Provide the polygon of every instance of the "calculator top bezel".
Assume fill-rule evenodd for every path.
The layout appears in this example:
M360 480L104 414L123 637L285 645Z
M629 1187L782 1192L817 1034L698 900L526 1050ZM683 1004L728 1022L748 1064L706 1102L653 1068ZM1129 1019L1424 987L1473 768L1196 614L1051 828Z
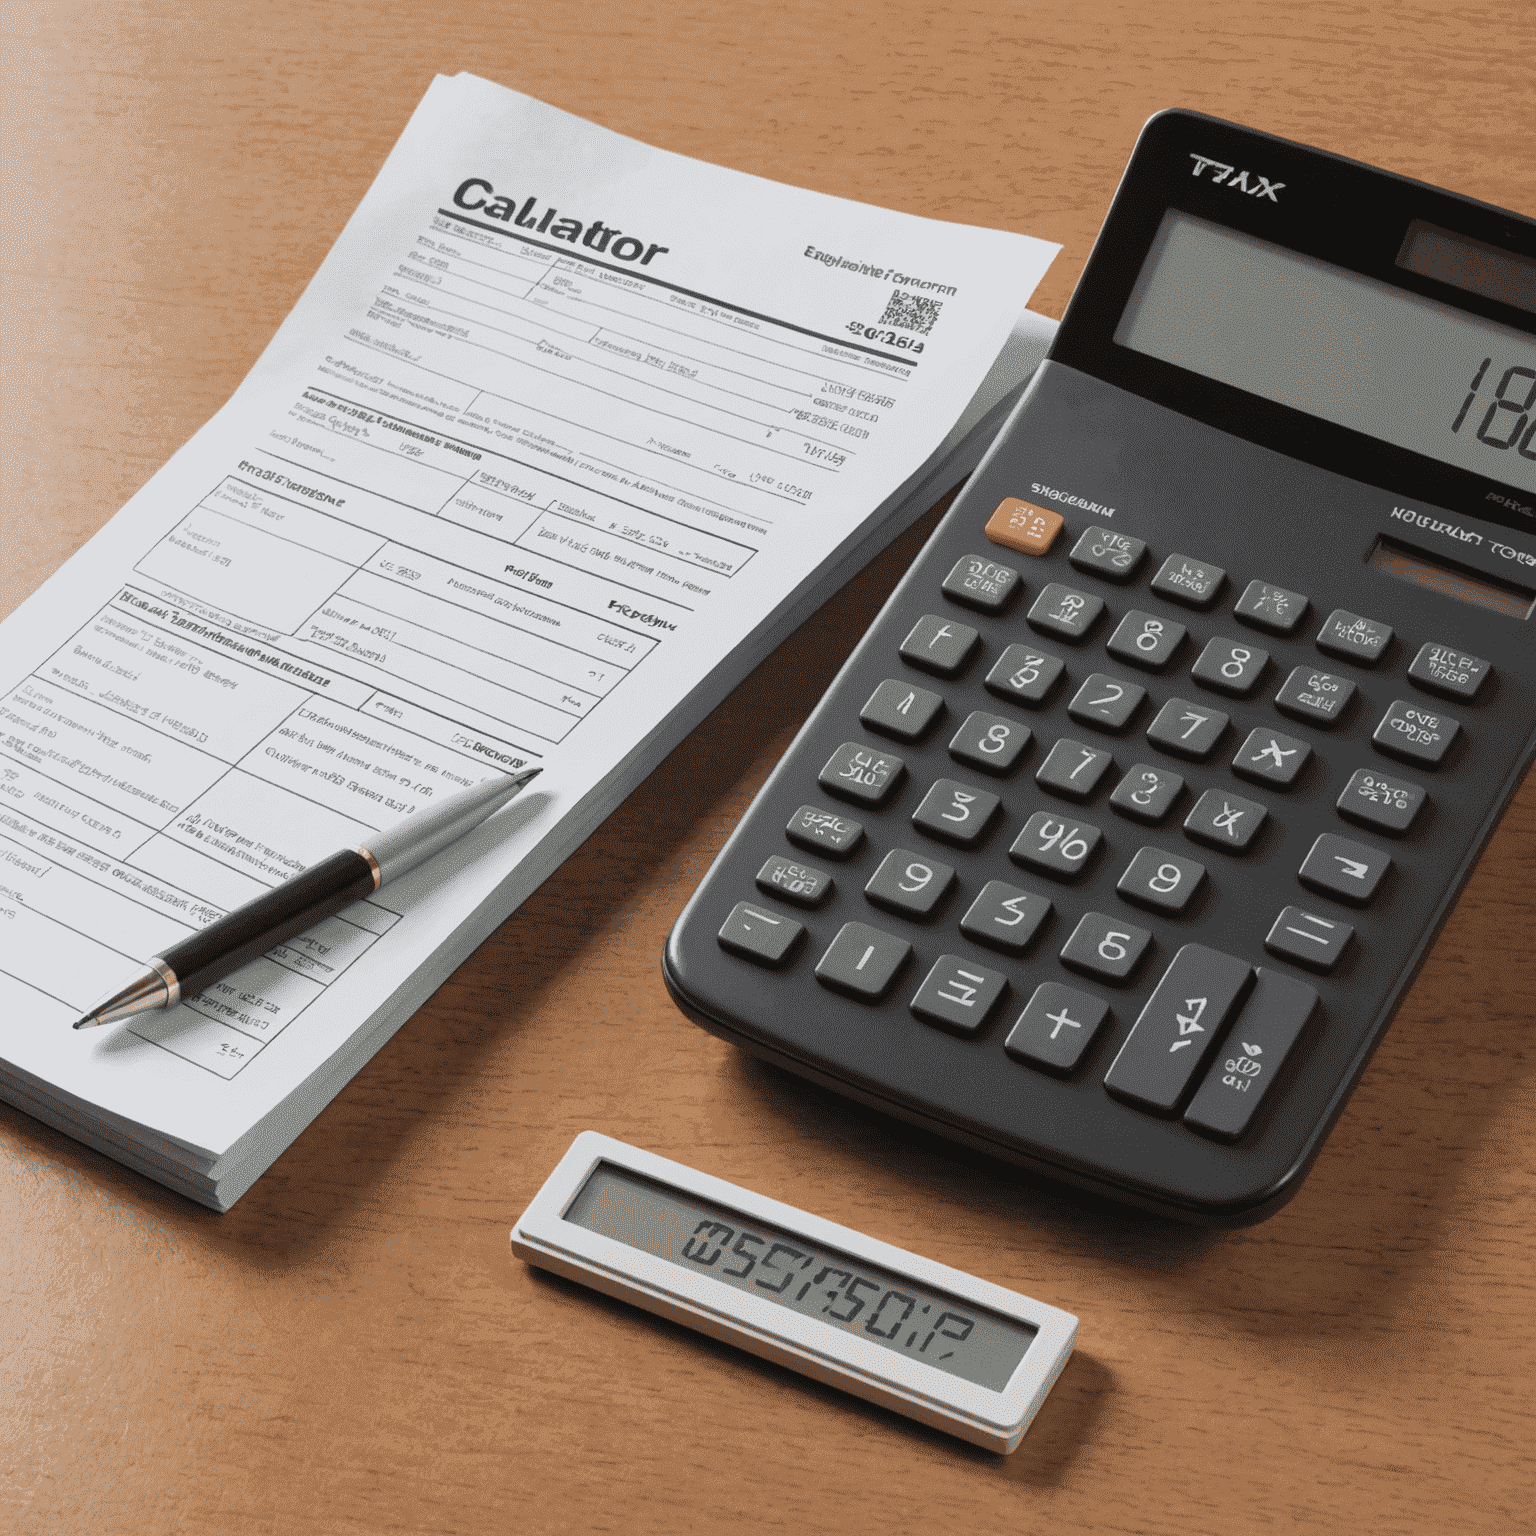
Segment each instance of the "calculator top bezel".
M1153 115L1143 128L1089 259L1050 349L1049 358L1230 434L1359 482L1528 532L1536 522L1536 499L1524 488L1453 466L1117 344L1114 335L1166 213L1176 210L1536 337L1536 315L1396 265L1409 225L1421 220L1489 245L1536 257L1536 220L1348 159L1180 108ZM1238 171L1218 184L1212 174L1196 175L1196 157L1246 170L1252 186L1260 176L1279 186L1278 196L1232 194Z

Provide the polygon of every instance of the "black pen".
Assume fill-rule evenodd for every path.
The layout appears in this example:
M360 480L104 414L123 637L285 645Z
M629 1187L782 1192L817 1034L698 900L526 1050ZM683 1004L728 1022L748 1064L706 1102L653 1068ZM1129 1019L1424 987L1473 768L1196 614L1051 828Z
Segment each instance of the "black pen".
M366 896L420 864L486 820L543 770L535 767L507 779L485 780L370 837L364 844L335 853L151 959L143 969L74 1024L76 1031L122 1020L141 1013L167 1008L197 993L281 943Z

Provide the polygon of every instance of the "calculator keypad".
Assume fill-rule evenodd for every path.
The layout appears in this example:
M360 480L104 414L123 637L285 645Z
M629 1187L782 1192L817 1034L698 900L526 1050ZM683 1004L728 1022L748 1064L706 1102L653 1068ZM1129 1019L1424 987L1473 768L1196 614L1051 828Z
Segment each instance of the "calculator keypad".
M1231 612L1245 626L1288 641L1283 681L1262 686L1276 656L1247 636L1191 630L1168 612L1115 604L1101 652L1142 681L1037 647L1025 627L1084 646L1107 609L1091 582L1134 583L1149 554L1141 540L1095 525L1078 535L1066 560L1090 582L1026 584L1017 569L973 552L956 561L939 586L944 598L972 610L977 622L923 613L894 648L907 666L955 681L950 702L968 711L951 733L931 740L947 709L944 694L898 675L881 680L857 714L862 727L927 753L909 798L904 759L861 741L845 741L818 776L827 793L866 806L880 818L862 898L891 917L890 928L845 921L813 969L822 985L872 1006L889 996L913 955L912 936L954 934L978 947L967 954L926 952L899 995L915 1020L952 1035L980 1037L1001 1012L1001 1053L1017 1067L1074 1080L1116 1020L1116 995L1153 986L1103 1072L1101 1092L1223 1143L1246 1135L1317 1009L1318 991L1287 971L1346 978L1371 951L1343 910L1368 908L1387 892L1394 860L1376 844L1329 832L1290 852L1286 809L1237 792L1238 782L1284 793L1300 783L1311 764L1339 785L1332 813L1367 834L1402 839L1415 831L1429 798L1423 786L1396 773L1317 751L1305 735L1274 728L1281 717L1338 733L1360 752L1373 716L1375 751L1433 769L1462 733L1460 722L1424 701L1356 696L1394 646L1392 625L1337 607L1314 636L1301 628L1310 599L1266 581L1248 581ZM755 877L771 905L740 902L718 934L722 948L782 970L805 928L779 908L799 904L803 917L846 901L826 869L773 853ZM1302 901L1261 908L1250 954L1179 941L1178 926L1198 928L1215 904L1244 899L1245 882L1291 884ZM1472 701L1492 669L1485 660L1435 641L1420 647L1406 673L1422 689ZM1214 607L1228 573L1204 560L1176 553L1163 559L1147 586L1189 611ZM861 850L866 828L842 814L806 803L791 817L785 836L798 848L845 860ZM1041 509L1005 502L998 512L1025 553L1044 554L1055 534ZM1108 832L1051 799L1087 804L1104 795L1118 822ZM935 746L994 786L931 774ZM995 875L1002 857L1057 890L1057 899ZM892 846L898 818L953 853ZM1109 997L1039 975L1052 966L1110 989ZM1050 712L1083 726L1088 740L1040 729ZM1345 664L1337 673L1304 658L1311 644ZM1134 761L1138 742L1181 763ZM1181 666L1205 697L1177 696ZM1240 745L1232 749L1230 714L1211 695L1239 712ZM971 709L980 682L1000 708ZM1130 826L1159 829L1156 844L1132 838ZM1040 736L1032 774L1016 775ZM1194 856L1203 848L1221 852L1214 866ZM980 656L983 676L965 676Z

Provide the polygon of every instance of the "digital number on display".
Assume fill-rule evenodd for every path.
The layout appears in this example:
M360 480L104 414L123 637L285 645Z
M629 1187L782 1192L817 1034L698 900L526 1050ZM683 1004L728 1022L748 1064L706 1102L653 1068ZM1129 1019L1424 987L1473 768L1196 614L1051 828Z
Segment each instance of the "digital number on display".
M605 1163L594 1170L566 1211L566 1220L742 1290L746 1290L982 1386L1002 1390L1036 1333L1027 1325L971 1307L874 1266L857 1262L791 1234L754 1221Z

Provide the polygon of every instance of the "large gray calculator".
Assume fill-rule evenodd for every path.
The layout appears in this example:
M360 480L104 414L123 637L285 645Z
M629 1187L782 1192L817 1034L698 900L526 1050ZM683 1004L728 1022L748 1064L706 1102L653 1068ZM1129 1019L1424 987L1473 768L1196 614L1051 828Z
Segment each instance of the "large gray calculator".
M1536 749L1536 223L1345 159L1180 110L1149 121L1049 355L1001 435L756 799L676 924L664 962L673 997L706 1030L857 1099L1058 1180L1200 1224L1236 1226L1265 1218L1296 1192Z

